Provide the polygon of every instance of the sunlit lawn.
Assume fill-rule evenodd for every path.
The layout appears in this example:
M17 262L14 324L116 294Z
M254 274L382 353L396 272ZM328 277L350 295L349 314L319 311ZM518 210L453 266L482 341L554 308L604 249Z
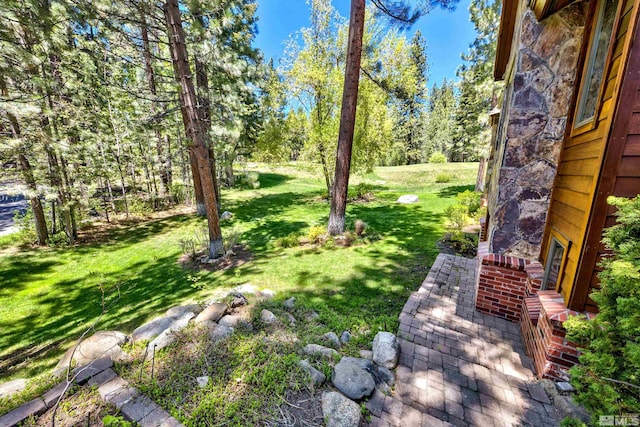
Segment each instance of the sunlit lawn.
M0 361L27 350L60 342L59 346L16 368L0 371L0 380L37 374L55 365L61 353L85 330L98 320L104 305L110 307L97 325L97 329L116 329L129 332L146 320L183 301L203 301L227 289L248 282L259 288L271 288L282 299L295 295L301 304L320 313L328 330L397 330L397 317L410 292L418 288L437 254L436 242L443 233L443 211L455 201L455 194L474 187L477 163L376 168L375 173L352 179L352 184L365 181L374 185L375 201L349 204L347 215L348 225L360 218L369 225L369 233L380 236L379 240L346 248L279 248L274 245L276 239L294 233L304 235L311 225L326 225L329 205L318 196L324 192L323 180L309 171L311 166L287 165L276 168L260 166L260 187L253 190L223 191L223 209L234 213L233 219L223 223L223 233L235 228L241 232L241 241L253 252L253 260L239 267L219 272L198 272L183 269L176 260L182 255L179 240L192 235L206 223L193 215L177 215L121 228L97 243L63 249L29 250L4 250L0 255ZM398 195L418 194L420 201L413 205L395 204ZM453 177L450 183L435 184L435 175L447 170ZM363 342L374 336L365 334L359 339Z

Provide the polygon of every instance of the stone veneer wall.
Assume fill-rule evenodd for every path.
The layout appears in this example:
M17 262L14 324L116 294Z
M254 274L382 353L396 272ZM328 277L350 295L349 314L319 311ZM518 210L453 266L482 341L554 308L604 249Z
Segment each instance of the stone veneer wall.
M565 129L581 45L587 8L587 0L582 0L566 8L541 22L537 22L535 14L522 3L520 20L514 41L516 60L514 72L505 93L501 119L503 132L499 135L492 161L489 191L489 233L490 249L493 253L534 259L538 257L549 204L549 200Z

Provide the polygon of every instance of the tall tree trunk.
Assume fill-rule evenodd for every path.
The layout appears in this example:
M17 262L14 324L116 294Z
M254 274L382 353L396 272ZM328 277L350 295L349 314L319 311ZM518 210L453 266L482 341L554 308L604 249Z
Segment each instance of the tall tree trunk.
M351 157L358 96L358 89L362 47L362 43L365 13L365 0L351 0L351 7L347 53L343 94L336 161L335 175L328 228L329 235L336 235L344 232L347 196Z
M145 13L143 13L141 19L142 23L141 28L141 33L145 65L145 72L147 77L149 89L152 96L151 107L151 112L154 117L157 112L157 106L155 100L157 93L154 70L152 64L152 58ZM156 146L156 151L158 156L160 180L161 180L161 191L163 195L168 194L171 183L171 175L170 162L164 148L162 136L158 127L154 125L154 129Z
M209 155L211 166L211 171L214 182L215 194L219 210L220 206L220 197L219 184L217 178L215 155L213 144L210 136L211 134L211 104L209 96L209 85L207 71L204 63L197 58L195 59L196 77L196 82L198 90L198 102L200 118L204 126L205 135L209 150Z
M209 254L211 258L217 258L223 255L222 237L220 227L214 185L206 142L204 128L197 109L197 102L191 72L189 67L187 50L180 15L178 0L167 0L164 5L164 11L170 38L171 47L174 52L173 59L176 76L180 80L181 92L181 104L184 109L183 117L186 134L190 140L190 151L194 153L198 165L207 215L209 232Z

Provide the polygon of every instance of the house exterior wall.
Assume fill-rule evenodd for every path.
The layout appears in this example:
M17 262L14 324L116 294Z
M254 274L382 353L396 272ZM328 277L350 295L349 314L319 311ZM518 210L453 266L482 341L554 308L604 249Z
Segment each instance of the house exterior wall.
M507 255L534 259L538 257L544 229L552 186L555 176L559 154L565 130L583 32L588 2L584 0L577 2L541 22L537 21L533 12L526 7L526 0L520 2L512 52L513 68L507 75L507 85L504 92L500 124L492 155L488 180L488 205L489 219L487 231L490 252L500 255Z
M640 2L636 0L620 0L620 11L614 31L602 87L602 94L593 121L575 129L572 123L561 152L543 243L542 260L546 259L550 238L555 233L559 233L571 242L567 255L565 266L557 290L562 295L567 306L578 311L596 311L596 306L588 297L588 293L598 286L597 271L597 262L604 252L604 248L600 243L604 227L613 225L616 221L606 203L606 197L611 194L623 196L640 193L640 171L635 140L640 130L640 126L634 125L640 118L633 110L638 110L638 81L629 74L625 76L625 69L638 73L628 66L637 32L634 28L637 21Z

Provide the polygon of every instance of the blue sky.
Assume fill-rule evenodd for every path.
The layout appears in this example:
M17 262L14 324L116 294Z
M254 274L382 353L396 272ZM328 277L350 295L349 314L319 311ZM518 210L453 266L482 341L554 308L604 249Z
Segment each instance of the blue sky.
M427 41L427 53L430 70L429 86L441 82L444 77L448 79L455 79L455 73L458 66L462 62L460 55L467 51L469 44L475 39L475 32L472 24L469 20L468 7L471 0L461 0L454 12L448 12L438 9L431 11L429 15L423 16L408 32L408 40L418 28ZM278 59L282 57L284 48L284 41L293 33L309 24L309 7L305 0L258 0L258 28L259 32L255 40L255 45L263 51L267 60L271 58ZM350 1L346 0L332 2L342 16L348 17Z

